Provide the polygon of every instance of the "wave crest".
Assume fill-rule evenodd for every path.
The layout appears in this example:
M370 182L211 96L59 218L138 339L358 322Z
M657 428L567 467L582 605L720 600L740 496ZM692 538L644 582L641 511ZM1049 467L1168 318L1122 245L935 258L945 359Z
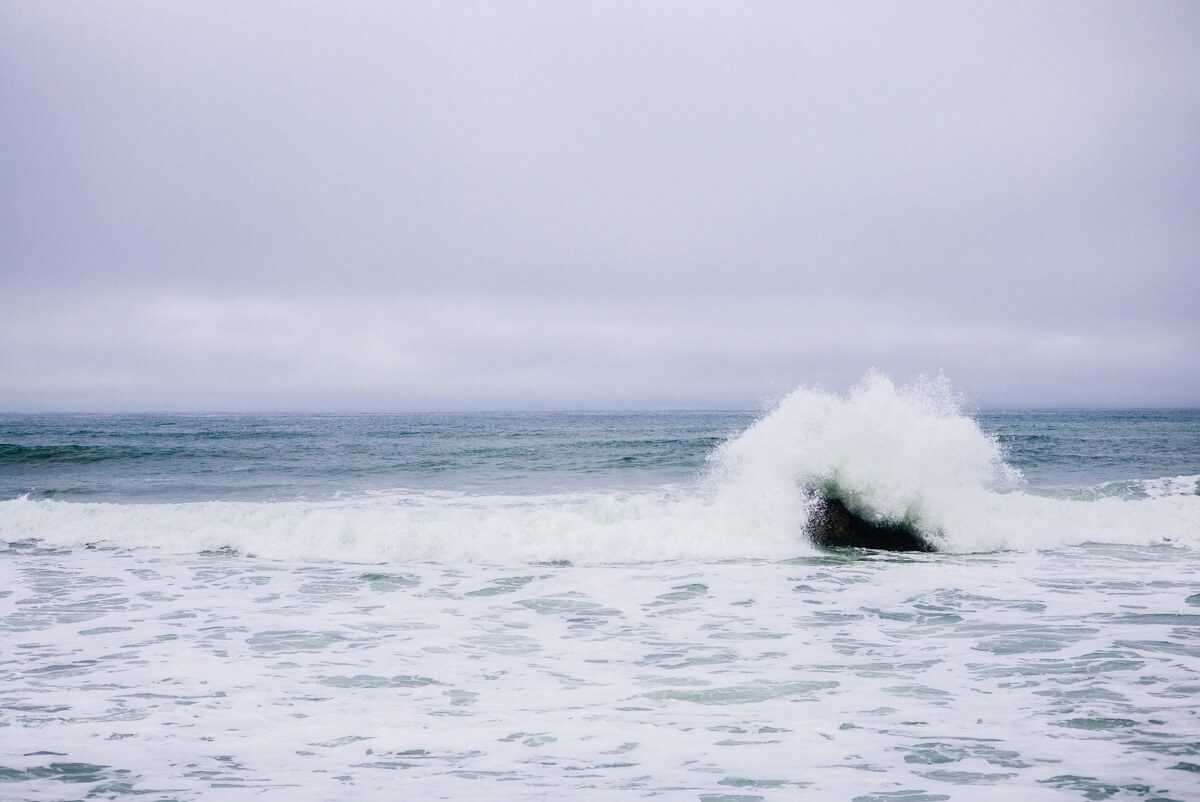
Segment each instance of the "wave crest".
M1200 539L1200 500L1191 477L1106 484L1071 497L1029 491L1020 471L1007 463L1002 445L961 410L960 401L945 378L923 379L900 388L883 374L871 373L845 396L802 388L787 396L775 410L712 454L713 473L726 496L757 495L762 505L772 498L803 497L810 509L821 494L837 497L857 512L878 521L911 524L941 551L961 552L1049 548L1088 542L1196 544Z
M943 377L900 387L881 374L870 374L846 395L800 388L740 435L713 449L706 474L693 484L640 492L605 492L527 496L485 496L440 492L394 492L326 502L197 502L178 504L77 503L23 498L0 502L0 539L68 546L98 542L124 547L156 547L183 554L224 548L267 557L375 562L429 560L509 563L545 560L628 562L681 559L782 558L812 553L804 529L820 493L833 494L858 511L881 521L906 522L922 531L941 551L962 552L1050 548L1088 542L1200 545L1200 476L1109 484L1071 495L1027 490L1019 472L1005 462L1002 446L962 411L949 383Z

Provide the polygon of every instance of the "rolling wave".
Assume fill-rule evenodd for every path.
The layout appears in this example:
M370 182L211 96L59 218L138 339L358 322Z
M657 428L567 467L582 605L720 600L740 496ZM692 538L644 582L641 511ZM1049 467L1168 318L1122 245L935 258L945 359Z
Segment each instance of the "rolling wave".
M948 383L939 379L900 387L874 373L845 395L798 389L739 436L717 446L709 456L707 470L691 484L643 491L568 493L519 496L397 491L330 501L248 502L195 502L171 504L82 503L21 498L0 502L0 539L66 546L99 543L120 547L152 547L182 554L223 548L265 557L368 562L429 560L508 563L547 560L618 563L682 559L786 558L811 553L805 526L822 494L835 494L868 518L911 524L944 552L1046 549L1089 542L1200 547L1200 476L1106 483L1080 491L1029 490L1019 472L1005 461L1002 445L962 412Z
M0 443L0 466L16 466L55 463L86 464L114 460L125 460L161 456L172 456L178 449L167 452L160 450L155 451L125 446L104 446L75 444L55 445L26 445L7 443Z

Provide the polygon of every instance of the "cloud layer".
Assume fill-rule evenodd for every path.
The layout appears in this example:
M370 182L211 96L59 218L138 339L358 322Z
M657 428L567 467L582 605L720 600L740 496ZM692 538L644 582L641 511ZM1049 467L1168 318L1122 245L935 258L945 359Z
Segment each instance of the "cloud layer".
M872 366L902 376L943 371L981 405L1200 404L1200 81L1200 8L1190 3L950 4L637 3L499 4L5 4L0 11L1 262L6 312L0 322L0 409L378 409L751 407L798 384L846 385Z

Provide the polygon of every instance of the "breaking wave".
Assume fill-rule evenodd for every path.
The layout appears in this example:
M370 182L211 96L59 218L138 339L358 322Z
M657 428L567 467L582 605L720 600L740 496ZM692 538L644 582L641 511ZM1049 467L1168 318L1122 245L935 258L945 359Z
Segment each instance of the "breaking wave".
M511 496L395 491L332 501L248 502L195 502L172 504L81 503L21 498L0 502L0 539L68 546L97 543L120 547L152 547L180 553L225 549L266 557L371 562L427 560L507 563L546 560L586 562L632 562L681 559L787 558L813 552L805 533L806 523L821 494L833 494L874 520L909 523L944 552L978 552L1051 548L1089 542L1200 546L1200 476L1109 483L1084 490L1029 490L1019 471L1005 462L1002 446L965 414L946 380L927 380L899 387L882 375L871 374L845 395L800 388L742 434L715 447L706 470L693 484L643 491Z

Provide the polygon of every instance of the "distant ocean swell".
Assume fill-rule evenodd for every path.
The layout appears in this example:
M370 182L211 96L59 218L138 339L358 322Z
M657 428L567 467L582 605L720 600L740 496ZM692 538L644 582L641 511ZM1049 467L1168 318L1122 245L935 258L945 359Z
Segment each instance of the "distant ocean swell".
M0 502L0 539L66 546L149 547L179 553L226 549L263 557L365 562L416 560L502 563L553 560L594 563L696 559L783 558L812 552L804 530L819 492L834 493L875 518L912 523L945 552L975 552L1051 548L1091 542L1200 547L1200 475L1114 482L1070 491L1028 490L1019 471L1005 462L1002 446L961 411L947 383L936 380L898 388L884 376L872 375L845 396L799 389L739 436L714 447L706 471L692 483L639 491L509 495L392 491L333 501L195 502L169 504L83 503L21 498ZM0 454L4 459L55 459L59 449ZM69 451L60 458L85 458Z
M65 445L47 446L30 446L0 442L0 465L9 466L18 466L32 464L57 463L88 464L113 460L125 460L149 457L169 457L181 453L180 449L151 451L121 446Z

